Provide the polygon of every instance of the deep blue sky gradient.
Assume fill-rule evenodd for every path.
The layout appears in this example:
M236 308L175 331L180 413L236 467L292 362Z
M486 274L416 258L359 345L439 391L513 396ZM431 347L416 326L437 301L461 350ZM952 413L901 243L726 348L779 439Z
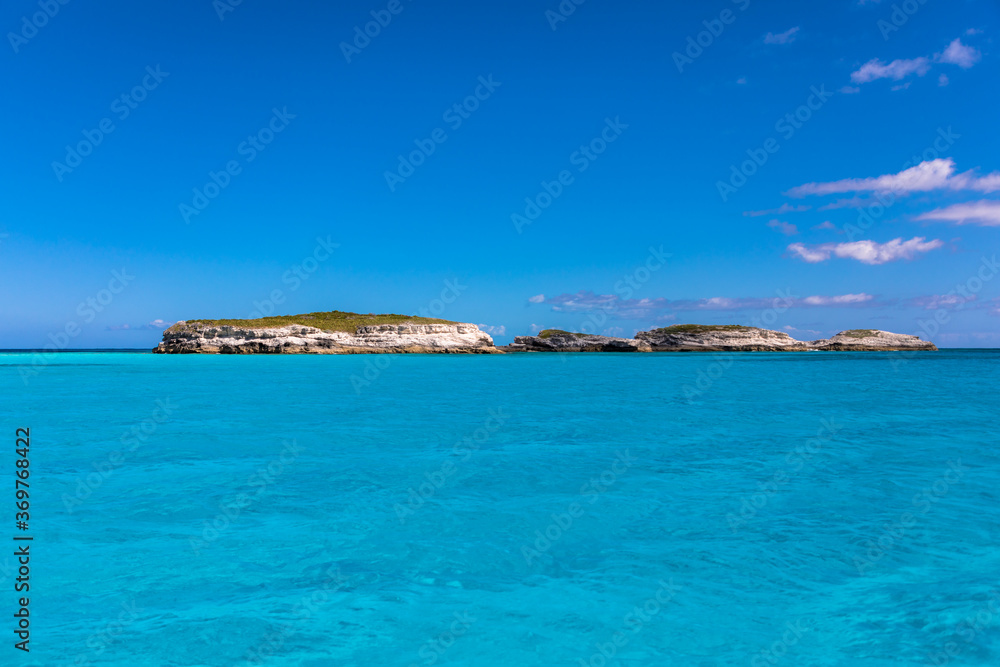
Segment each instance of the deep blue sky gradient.
M67 347L152 347L161 337L157 322L202 317L247 317L277 289L283 314L332 309L418 314L457 281L461 291L440 316L504 329L498 343L538 326L580 329L587 312L567 312L565 293L615 294L615 283L645 263L651 246L673 255L635 294L635 298L686 300L714 298L769 299L786 288L799 297L864 293L874 297L859 307L791 307L773 325L804 339L856 326L912 332L935 312L917 304L975 276L982 256L1000 251L995 227L916 222L915 215L948 204L996 197L996 193L934 192L905 196L858 239L939 238L945 246L911 259L870 266L847 258L809 264L787 252L790 245L846 242L843 232L810 228L828 219L839 228L857 218L857 209L815 210L838 197L790 199L782 193L803 183L893 174L949 127L959 137L941 157L984 174L1000 170L995 102L997 1L928 2L885 40L876 23L891 16L891 2L820 2L704 2L690 3L586 1L553 30L546 15L558 2L454 3L402 0L403 10L348 64L339 45L389 2L244 1L221 19L210 0L161 3L111 1L96 4L70 1L15 52L8 35L1 47L6 159L0 164L4 210L0 222L0 348L41 347L73 321L81 327ZM859 93L839 93L863 62L939 54L956 37L982 54L971 69L939 63L903 91L884 79L862 85ZM947 346L997 346L999 280L985 283L969 307L950 313L936 341ZM760 307L680 312L661 303L638 313L623 307L611 313L606 330L623 334L670 322L745 322L761 314ZM716 183L772 136L781 148L726 202ZM510 217L564 169L575 181L520 234ZM438 127L449 137L393 192L384 174ZM232 159L242 170L188 225L178 208ZM116 129L59 181L51 165L107 117ZM673 56L726 8L736 19L679 73ZM776 121L806 102L814 85L836 93L789 139L775 130ZM599 135L609 117L629 126L582 174L570 161L573 153ZM441 116L490 76L501 85L455 130ZM268 124L275 108L296 116L251 163L238 146ZM170 74L123 120L110 107L157 66ZM78 308L123 270L135 278L90 322ZM319 237L340 245L305 281L282 279L313 254ZM39 3L13 0L2 11L3 33L18 32ZM808 212L750 217L744 211L776 208L786 202L813 206ZM763 37L799 26L790 44L768 44ZM789 237L766 224L774 218L796 225L800 233Z

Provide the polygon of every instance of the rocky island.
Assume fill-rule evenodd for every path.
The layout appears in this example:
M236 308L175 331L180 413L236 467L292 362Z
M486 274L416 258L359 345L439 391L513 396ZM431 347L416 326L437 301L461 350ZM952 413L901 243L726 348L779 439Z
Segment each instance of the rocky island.
M334 311L246 320L198 320L180 321L165 330L162 341L152 352L163 354L357 354L380 353L498 353L492 338L475 325L414 316L361 314Z
M513 352L550 351L560 352L605 351L673 352L762 351L877 351L936 350L936 346L915 336L868 329L859 329L843 331L829 339L799 341L782 332L740 325L709 325L683 324L637 333L634 339L614 338L547 329L536 336L517 336L514 343L502 349Z
M178 322L164 332L162 341L152 352L164 354L354 354L381 353L447 353L488 354L508 352L621 352L868 351L937 350L934 345L915 336L868 329L846 330L828 339L801 342L782 332L740 325L677 325L638 333L634 338L619 338L549 329L532 336L517 336L512 344L498 348L491 337L476 325L415 316L363 314L334 311L246 320L192 320Z

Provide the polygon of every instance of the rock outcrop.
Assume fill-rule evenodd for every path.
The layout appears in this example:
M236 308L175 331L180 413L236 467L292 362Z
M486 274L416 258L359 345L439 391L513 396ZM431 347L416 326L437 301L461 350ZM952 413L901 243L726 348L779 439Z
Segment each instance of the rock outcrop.
M880 351L931 350L938 350L933 343L921 340L918 336L893 333L879 330L849 330L841 332L829 339L810 342L813 349L824 351Z
M678 325L646 332L641 332L636 335L637 339L647 342L654 351L803 351L809 349L809 344L793 339L786 333L758 328L735 325Z
M385 324L357 327L354 332L325 330L313 327L295 324L278 327L252 327L181 321L164 331L163 340L152 352L167 354L201 353L210 354L342 354L389 353L500 353L490 336L473 324L460 323L442 324Z
M636 334L636 339L648 342L654 351L876 351L937 350L936 346L915 336L876 330L850 330L841 332L831 338L805 342L797 340L783 332L736 325L679 325Z
M647 352L651 351L650 345L641 340L611 337L569 332L557 330L545 330L534 336L516 336L514 342L502 349L506 351L546 352Z

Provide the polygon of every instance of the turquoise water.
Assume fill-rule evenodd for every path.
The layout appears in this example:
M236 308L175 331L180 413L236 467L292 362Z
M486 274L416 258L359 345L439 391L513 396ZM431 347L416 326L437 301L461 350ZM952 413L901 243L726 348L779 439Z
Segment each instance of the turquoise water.
M10 452L3 475L12 481L15 427L31 427L31 654L2 647L2 663L42 665L649 665L1000 665L1000 458L997 441L999 351L943 351L907 357L898 353L425 356L166 356L116 353L54 354L25 383L17 367L32 363L29 355L0 354L0 415ZM13 643L12 556L0 556L0 631ZM0 540L14 536L13 497L9 503Z

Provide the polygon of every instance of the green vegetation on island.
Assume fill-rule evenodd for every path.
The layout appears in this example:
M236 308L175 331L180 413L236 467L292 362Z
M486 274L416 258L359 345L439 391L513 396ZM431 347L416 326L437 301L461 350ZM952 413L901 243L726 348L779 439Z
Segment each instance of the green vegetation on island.
M562 330L554 329L547 329L538 333L536 337L543 339L548 339L555 335L564 335L573 336L579 338L584 336L585 334L570 332Z
M720 331L748 331L756 328L740 325L713 325L681 324L653 330L654 333L669 334L696 334Z
M211 326L228 326L252 329L279 328L294 325L313 327L325 331L355 333L358 327L385 325L408 324L456 324L456 322L440 319L393 314L362 314L335 310L328 312L319 312L296 315L266 317L257 319L225 319L211 320L207 319L187 320L186 325Z
M855 329L842 332L840 335L852 338L862 338L873 337L878 335L877 331L868 329Z

